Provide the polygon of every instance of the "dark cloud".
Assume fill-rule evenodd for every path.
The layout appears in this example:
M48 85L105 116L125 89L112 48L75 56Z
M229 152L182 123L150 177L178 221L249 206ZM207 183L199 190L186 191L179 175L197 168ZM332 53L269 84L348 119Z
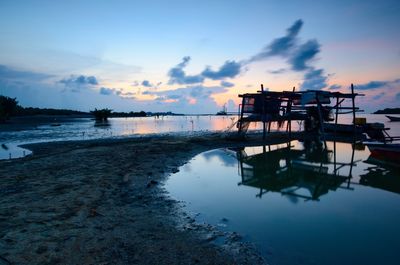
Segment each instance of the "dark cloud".
M279 56L286 60L293 71L300 72L304 72L304 81L301 87L309 89L320 89L326 87L326 83L328 76L323 75L323 69L316 70L311 64L320 51L320 45L317 40L314 39L301 43L298 36L303 25L303 21L299 19L292 26L288 28L285 36L273 40L270 44L266 45L261 52L251 57L247 62L248 63L267 59L272 56ZM285 72L285 69L280 69L269 72L273 74L279 74Z
M82 75L76 76L72 75L68 78L66 78L59 81L59 82L64 84L67 86L81 86L90 85L88 86L98 85L98 82L95 76L86 76Z
M181 63L169 70L168 75L170 78L168 83L171 84L190 84L201 83L204 81L204 77L200 75L186 75L186 74L183 69L187 66L191 58L187 56L183 58Z
M280 74L286 72L286 69L282 68L279 69L270 71L269 72L269 73L274 74Z
M371 81L365 84L360 84L355 86L356 89L359 90L367 90L378 89L384 87L390 83L392 82L386 81Z
M310 66L307 65L309 61L310 61L315 58L316 54L320 53L320 44L315 40L310 40L305 43L299 46L299 47L294 53L289 60L289 62L291 66L294 71L302 71L308 69Z
M147 87L153 87L153 83L152 85L148 80L144 80L143 82L142 80L142 84L141 82L142 86Z
M303 90L319 90L326 87L327 85L326 80L327 82L327 78L324 74L324 73L323 69L310 69L305 73L304 78L304 80L301 86L302 91Z
M110 95L114 93L115 91L115 89L111 88L101 87L100 90L100 94L105 95ZM119 93L120 95L120 91L118 91Z
M221 81L221 86L226 87L232 87L235 85L233 83L225 81Z
M333 86L332 84L329 88L329 89L334 90L339 89L343 86L335 84Z
M200 74L203 76L210 79L215 80L220 80L226 78L233 78L239 74L241 69L241 64L237 62L233 61L226 61L217 71L213 71L210 67L206 67L206 69Z
M285 36L276 39L272 41L269 45L265 46L261 52L250 58L250 62L258 61L266 59L272 56L287 56L290 52L292 48L296 45L297 40L297 36L302 28L303 22L302 20L297 20L292 26L288 28Z

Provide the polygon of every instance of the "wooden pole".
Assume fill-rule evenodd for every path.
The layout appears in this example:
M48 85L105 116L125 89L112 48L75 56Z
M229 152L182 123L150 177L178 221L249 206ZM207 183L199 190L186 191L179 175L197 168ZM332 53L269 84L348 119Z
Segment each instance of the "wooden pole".
M327 146L325 138L324 123L322 112L322 106L319 99L319 94L320 93L316 92L316 97L318 112L320 124L320 127L321 135L323 139L325 149L327 149Z
M265 114L265 105L264 88L262 83L261 85L261 91L262 107L262 113L261 117L263 125L263 138L265 141L266 135L266 131Z
M352 104L353 120L353 127L354 139L353 139L355 143L356 137L356 127L355 118L356 120L355 112L356 108L355 110L355 100L354 87L352 82L351 86L352 100Z

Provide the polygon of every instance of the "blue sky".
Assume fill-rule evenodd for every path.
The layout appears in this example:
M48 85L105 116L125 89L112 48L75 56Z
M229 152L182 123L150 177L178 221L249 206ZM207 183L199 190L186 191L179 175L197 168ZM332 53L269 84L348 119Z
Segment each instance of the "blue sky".
M358 103L369 112L384 107L399 107L400 93L400 1L394 1L224 1L39 1L0 0L0 94L16 97L23 106L66 108L85 110L102 107L108 107L118 111L171 111L185 113L214 113L226 103L230 111L235 111L239 93L255 92L262 83L271 90L281 90L293 87L345 91L352 82L367 95Z

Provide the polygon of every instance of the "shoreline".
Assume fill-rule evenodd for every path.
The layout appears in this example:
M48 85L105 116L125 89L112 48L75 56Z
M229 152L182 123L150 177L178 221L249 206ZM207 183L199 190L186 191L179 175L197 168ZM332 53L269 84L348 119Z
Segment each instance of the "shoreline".
M266 263L251 243L242 242L239 235L220 231L215 227L205 224L196 224L193 218L186 214L181 203L169 197L162 184L167 178L198 153L213 149L249 145L258 145L265 143L261 139L249 141L231 141L224 139L217 132L208 135L198 136L146 136L139 138L110 139L41 143L21 146L33 151L33 155L13 160L0 160L0 208L0 258L14 264L32 264L55 263L76 264L80 263L99 264L161 264L262 264ZM282 137L278 134L272 141L280 141ZM224 242L217 245L216 239Z

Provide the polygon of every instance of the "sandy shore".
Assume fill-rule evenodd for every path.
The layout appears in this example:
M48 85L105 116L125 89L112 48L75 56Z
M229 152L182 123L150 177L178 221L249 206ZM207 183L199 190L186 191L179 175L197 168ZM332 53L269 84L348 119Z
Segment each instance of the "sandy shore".
M60 142L30 145L26 147L34 151L34 155L20 159L0 161L0 264L257 264L261 264L265 262L251 245L240 241L240 236L234 233L222 233L214 227L204 224L196 224L192 218L186 215L180 203L170 198L161 184L166 178L195 155L203 151L221 147L242 145L247 143L227 141L214 133L206 136L196 137L147 137L131 139ZM215 238L222 239L222 244L215 245Z

